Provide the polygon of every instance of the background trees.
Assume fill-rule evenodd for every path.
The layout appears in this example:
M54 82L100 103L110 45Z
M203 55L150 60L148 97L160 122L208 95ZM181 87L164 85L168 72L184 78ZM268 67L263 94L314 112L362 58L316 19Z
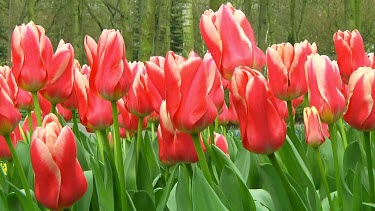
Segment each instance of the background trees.
M32 20L36 23L43 26L55 47L61 38L73 44L76 52L76 57L81 63L85 63L85 53L83 47L83 39L86 34L97 39L104 28L114 28L121 31L125 40L128 60L147 60L152 55L165 55L169 49L186 56L193 49L202 56L206 50L199 31L199 20L202 13L209 8L216 10L225 0L0 0L0 6L2 13L0 17L0 65L6 64L10 65L10 37L15 25L26 23ZM375 6L375 2L371 0L334 0L330 1L322 0L231 0L230 2L237 8L243 10L252 24L259 46L264 50L272 43L289 42L299 42L305 39L317 43L319 52L334 57L334 50L332 38L334 32L340 29L344 30L358 28L366 44L366 52L373 52L375 43L375 17L372 10Z

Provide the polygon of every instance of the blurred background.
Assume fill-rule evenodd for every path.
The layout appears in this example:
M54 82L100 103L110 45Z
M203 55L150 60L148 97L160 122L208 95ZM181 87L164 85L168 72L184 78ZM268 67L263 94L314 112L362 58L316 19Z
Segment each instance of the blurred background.
M43 26L55 49L60 39L73 44L77 58L81 64L86 63L85 52L83 46L84 35L88 35L97 40L103 29L119 29L125 38L127 58L130 61L136 60L143 61L149 60L149 56L158 55L164 56L168 50L172 50L179 54L186 56L192 49L202 57L206 49L201 37L199 27L199 21L203 12L210 8L215 11L226 1L218 0L0 0L0 65L11 65L10 58L10 40L14 26L33 20L36 24ZM293 43L305 40L317 43L319 53L327 55L336 60L332 38L334 33L339 30L349 30L358 29L364 40L366 52L374 52L375 38L375 0L233 0L232 3L234 7L243 11L252 25L259 47L265 51L268 46L275 43L288 42Z

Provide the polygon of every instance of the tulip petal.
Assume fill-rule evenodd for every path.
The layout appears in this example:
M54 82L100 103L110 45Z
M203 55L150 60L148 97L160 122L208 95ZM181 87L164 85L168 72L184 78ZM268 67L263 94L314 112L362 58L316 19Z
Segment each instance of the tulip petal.
M288 69L286 68L280 55L273 47L267 49L267 57L268 75L271 87L274 92L276 97L280 99L286 100L287 94L288 86L290 83L288 76Z

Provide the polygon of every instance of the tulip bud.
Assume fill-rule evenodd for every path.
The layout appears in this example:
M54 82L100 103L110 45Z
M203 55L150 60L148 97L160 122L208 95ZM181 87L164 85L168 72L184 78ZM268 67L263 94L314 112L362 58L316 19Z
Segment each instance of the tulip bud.
M322 124L320 120L319 113L316 108L313 105L311 108L309 107L304 108L304 114L303 112L305 131L305 136L306 142L309 146L314 147L318 147L325 142L325 136L323 130Z

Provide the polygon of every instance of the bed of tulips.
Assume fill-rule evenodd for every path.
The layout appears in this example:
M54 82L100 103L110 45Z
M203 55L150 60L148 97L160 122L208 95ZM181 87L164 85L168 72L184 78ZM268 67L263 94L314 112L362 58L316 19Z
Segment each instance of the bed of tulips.
M0 67L0 156L2 167L0 171L0 210L159 210L371 210L375 208L374 161L374 143L371 131L375 129L375 69L374 56L365 54L363 41L358 31L338 31L332 36L337 56L337 62L318 52L317 46L306 41L294 44L283 43L270 46L265 53L256 46L256 41L250 24L243 13L228 3L215 12L208 10L202 16L200 22L201 33L209 52L202 58L193 51L185 58L170 51L164 57L156 56L145 62L127 62L124 39L118 30L104 30L97 41L87 35L84 40L88 64L82 66L74 58L74 50L71 44L61 41L55 51L43 27L32 22L15 27L12 36L12 65ZM303 123L295 123L295 109L299 106L303 108ZM22 122L21 110L28 114ZM224 93L229 94L225 103Z

